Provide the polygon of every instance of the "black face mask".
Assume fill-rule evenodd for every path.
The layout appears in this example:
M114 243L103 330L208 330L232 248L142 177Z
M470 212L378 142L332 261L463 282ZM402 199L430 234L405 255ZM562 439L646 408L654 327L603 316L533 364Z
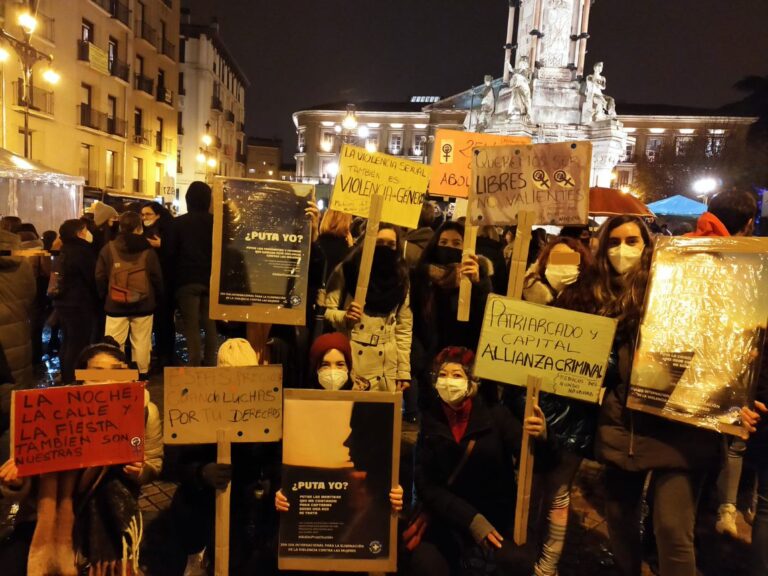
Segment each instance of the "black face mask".
M386 274L391 274L394 268L398 258L397 250L387 246L376 246L374 253L373 264L374 270L381 268L379 267L386 269Z
M459 264L462 260L462 256L463 250L446 246L437 246L435 250L435 256L434 254L435 263L442 265Z

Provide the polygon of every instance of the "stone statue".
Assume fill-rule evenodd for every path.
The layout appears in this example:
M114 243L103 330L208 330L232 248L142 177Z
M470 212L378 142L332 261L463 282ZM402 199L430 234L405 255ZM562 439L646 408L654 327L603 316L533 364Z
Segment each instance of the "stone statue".
M593 68L593 74L586 76L584 92L586 97L582 114L582 122L586 124L607 119L616 119L615 99L602 93L606 86L606 78L602 75L603 67L603 62L596 62Z
M520 68L515 69L510 62L508 66L512 74L509 82L511 93L507 114L510 120L516 115L527 122L531 122L531 88L530 84L532 75L527 57L523 56L519 61Z
M496 106L496 95L492 86L493 80L493 76L485 74L479 110L475 109L470 110L466 116L464 122L464 127L466 131L482 132L490 127Z

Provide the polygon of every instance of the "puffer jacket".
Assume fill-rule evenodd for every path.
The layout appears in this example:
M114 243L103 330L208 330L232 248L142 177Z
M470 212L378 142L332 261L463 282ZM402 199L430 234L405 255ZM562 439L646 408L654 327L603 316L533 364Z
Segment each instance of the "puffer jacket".
M346 308L352 301L352 295L347 293L343 266L337 266L330 278L326 289L325 310L325 319L335 330L344 333L350 340L352 349L355 374L371 382L371 389L377 391L395 391L397 380L411 380L410 357L412 338L413 319L408 294L402 304L386 316L373 316L363 313L361 320L350 328L344 317Z
M13 376L17 385L24 386L31 386L33 382L32 359L32 346L30 328L31 309L36 295L36 282L32 267L26 258L14 256L0 256L0 340ZM0 230L0 250L15 250L20 248L20 240L18 236L9 232Z

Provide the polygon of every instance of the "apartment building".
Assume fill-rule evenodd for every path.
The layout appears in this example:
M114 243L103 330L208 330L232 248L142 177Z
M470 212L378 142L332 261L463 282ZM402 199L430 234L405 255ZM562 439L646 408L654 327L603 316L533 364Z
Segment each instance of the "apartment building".
M28 102L24 98L21 65L9 43L0 39L0 45L11 54L2 67L3 146L20 155L24 154L24 116L28 114L28 143L29 157L62 172L84 176L87 187L117 194L153 198L161 196L168 202L175 198L177 102L180 0L38 0L35 13L24 1L0 0L0 14L4 30L20 40L24 36L18 24L20 14L31 13L38 23L29 43L41 52L52 55L54 68L61 77L56 85L50 87L43 78L48 64L42 60L33 67Z
M193 24L189 13L185 12L182 17L179 89L179 148L178 179L180 202L190 182L197 180L211 180L214 175L245 177L247 157L245 131L245 94L249 82L221 38L218 22L214 20L208 24Z

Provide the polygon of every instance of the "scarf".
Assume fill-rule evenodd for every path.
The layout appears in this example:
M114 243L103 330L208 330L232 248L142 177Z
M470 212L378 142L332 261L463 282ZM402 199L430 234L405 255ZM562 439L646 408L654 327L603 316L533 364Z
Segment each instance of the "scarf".
M459 264L440 265L436 264L429 264L428 269L428 273L430 281L444 291L452 291L458 289L460 285L460 275L458 274Z
M393 312L404 302L407 288L402 285L398 269L400 255L396 251L386 247L377 247L373 260L365 307L365 313L374 316L385 316ZM346 293L354 297L359 274L359 270L362 253L358 252L355 256L344 262L343 267Z
M442 407L447 418L453 437L458 444L465 434L469 421L472 408L472 398L467 398L462 404L455 409L443 402Z
M41 475L38 482L37 521L28 556L27 576L77 576L78 572L73 542L74 513L73 500L78 471L68 471Z

